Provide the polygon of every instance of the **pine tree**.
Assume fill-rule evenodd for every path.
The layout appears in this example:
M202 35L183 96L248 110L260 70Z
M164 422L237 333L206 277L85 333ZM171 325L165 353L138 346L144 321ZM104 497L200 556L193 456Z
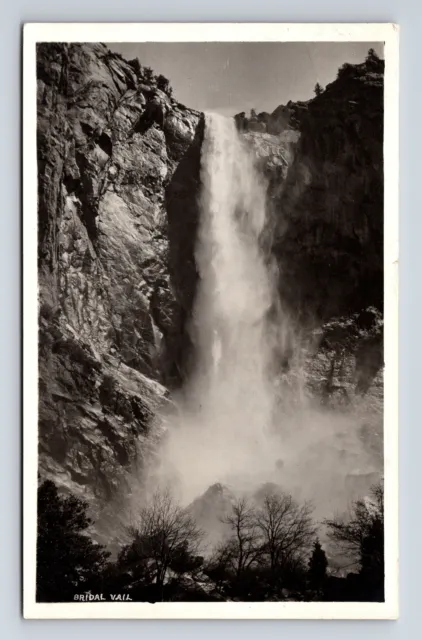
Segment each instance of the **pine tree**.
M87 517L87 504L73 496L63 497L59 495L56 485L51 481L47 480L38 488L36 595L38 602L62 602L73 600L74 593L82 593L95 589L98 585L110 554L100 545L95 544L85 533L92 521Z
M317 82L315 86L314 91L315 95L318 96L323 92L323 89L319 82Z
M171 85L170 87L170 82L164 75L160 74L157 78L157 88L168 94L170 98L173 92Z
M370 48L368 51L366 58L366 61L377 60L378 62L379 58L379 57L373 48Z
M152 82L154 79L154 73L151 67L144 67L143 70L144 78L146 82Z
M328 564L327 558L325 552L322 548L320 542L317 540L314 544L312 555L309 561L308 576L309 584L312 589L318 592L320 592L323 586L327 576L326 572Z
M379 72L380 68L381 64L382 65L381 61L379 57L373 48L370 48L365 59L366 65L369 70L375 71Z
M142 68L138 58L131 59L128 63L133 69L138 79L142 76Z

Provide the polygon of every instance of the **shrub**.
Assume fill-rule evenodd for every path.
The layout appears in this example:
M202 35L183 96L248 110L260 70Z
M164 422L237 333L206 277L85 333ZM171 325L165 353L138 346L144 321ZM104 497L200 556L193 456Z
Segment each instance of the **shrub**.
M338 518L324 521L328 528L331 539L349 556L352 563L356 564L359 569L359 578L357 583L364 600L382 601L384 597L384 498L382 485L373 486L369 500L356 500L348 520Z
M152 82L154 79L154 75L153 71L151 67L144 67L143 69L143 73L144 79L148 82Z
M142 68L138 58L131 59L133 60L128 61L128 63L132 68L134 70L135 74L138 78L139 79L142 75Z
M171 96L173 92L172 88L168 79L164 76L160 74L157 78L157 88L161 90L167 94L169 96Z

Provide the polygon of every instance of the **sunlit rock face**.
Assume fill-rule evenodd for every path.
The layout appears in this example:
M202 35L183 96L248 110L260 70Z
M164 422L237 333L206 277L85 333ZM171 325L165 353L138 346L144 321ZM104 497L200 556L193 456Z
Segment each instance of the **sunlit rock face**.
M142 454L146 434L168 392L162 384L177 378L180 365L178 347L183 338L185 317L189 313L190 295L185 290L178 261L183 261L182 271L188 269L181 247L193 233L186 201L186 181L183 176L189 174L189 198L193 198L198 186L200 138L200 114L179 104L140 75L139 70L101 45L67 45L47 44L37 46L38 94L39 264L40 329L40 470L75 491L98 498L107 497L123 480L127 471ZM177 236L171 247L168 238Z

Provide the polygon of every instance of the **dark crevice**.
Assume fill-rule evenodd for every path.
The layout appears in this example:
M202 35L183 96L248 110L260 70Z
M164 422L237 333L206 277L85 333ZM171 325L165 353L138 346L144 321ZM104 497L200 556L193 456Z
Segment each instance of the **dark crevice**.
M197 269L194 256L199 215L198 201L200 189L200 157L204 131L204 118L200 119L193 141L179 162L175 172L166 188L165 198L168 221L169 256L168 267L173 287L176 292L177 301L180 307L179 324L168 336L164 331L168 355L167 360L168 369L165 376L167 384L176 385L180 384L186 376L189 368L193 350L188 328L194 301L198 276Z
M112 153L113 147L112 141L109 135L103 132L96 140L96 141L99 146L107 155L111 157Z

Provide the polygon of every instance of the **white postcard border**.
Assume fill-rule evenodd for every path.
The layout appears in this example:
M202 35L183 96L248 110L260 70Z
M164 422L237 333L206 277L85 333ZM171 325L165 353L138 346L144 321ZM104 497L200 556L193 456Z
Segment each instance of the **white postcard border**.
M396 619L398 615L398 227L399 144L398 139L398 26L389 23L369 24L192 23L27 23L24 28L23 85L23 383L23 558L24 618L39 619ZM384 179L384 248L385 352L384 447L385 519L385 603L262 602L182 603L35 603L36 552L36 519L38 438L38 327L37 226L36 85L36 42L110 42L121 42L286 41L356 41L385 43Z

